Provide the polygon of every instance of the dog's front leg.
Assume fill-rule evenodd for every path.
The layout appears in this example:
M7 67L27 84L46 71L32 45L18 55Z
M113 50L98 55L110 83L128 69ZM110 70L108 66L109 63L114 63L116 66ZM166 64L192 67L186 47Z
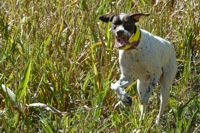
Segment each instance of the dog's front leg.
M132 105L132 99L129 94L126 93L124 89L125 88L130 85L131 85L132 81L132 79L133 78L129 77L122 76L116 83L112 84L111 83L111 88L116 91L117 94L120 99L124 104L129 106Z

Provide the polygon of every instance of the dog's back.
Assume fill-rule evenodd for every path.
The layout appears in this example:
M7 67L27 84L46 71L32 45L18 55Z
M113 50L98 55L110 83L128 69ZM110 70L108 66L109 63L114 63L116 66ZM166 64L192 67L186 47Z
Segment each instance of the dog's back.
M168 41L158 36L153 35L147 31L142 29L141 30L141 34L143 35L141 35L144 39L141 40L140 44L144 46L142 47L147 49L146 52L153 54L151 55L154 60L157 57L159 58L159 59L158 63L159 62L161 63L161 67L162 66L166 65L167 62L168 64L169 58L175 58L175 50L173 45ZM157 56L155 57L153 56Z

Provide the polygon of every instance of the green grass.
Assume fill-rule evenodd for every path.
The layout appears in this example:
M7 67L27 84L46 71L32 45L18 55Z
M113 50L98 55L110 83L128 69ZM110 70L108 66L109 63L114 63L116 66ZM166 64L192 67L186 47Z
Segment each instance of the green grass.
M0 5L0 114L0 132L45 132L49 133L58 132L128 132L157 133L157 132L176 133L196 133L200 132L200 31L200 12L199 0L174 1L176 0L161 1L154 7L151 1L144 0L134 1L130 1L92 0L88 1L84 0L59 0L55 1L51 0L1 0ZM127 90L133 97L133 106L125 108L121 107L114 109L114 107L118 101L116 94L110 89L110 83L119 78L118 55L113 43L113 38L109 30L109 25L103 23L98 20L98 16L107 13L114 13L117 12L148 12L152 14L148 17L142 17L139 23L141 27L172 42L176 50L179 70L171 90L169 105L165 112L163 119L160 125L154 125L155 118L158 113L159 103L158 89L155 89L152 96L153 101L149 112L144 121L139 121L139 98L137 94L135 82ZM43 103L47 105L37 104L37 106L28 106L33 103ZM52 112L55 107L58 111Z

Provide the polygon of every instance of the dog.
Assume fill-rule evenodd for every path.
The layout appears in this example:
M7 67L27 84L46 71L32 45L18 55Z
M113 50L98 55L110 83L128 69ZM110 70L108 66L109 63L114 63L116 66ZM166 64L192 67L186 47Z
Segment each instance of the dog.
M148 16L151 14L145 13L131 13L127 14L123 13L117 14L106 14L99 17L100 20L107 23L111 21L111 30L115 37L115 45L119 50L119 63L120 67L121 75L120 79L115 83L111 83L111 88L116 91L117 94L121 101L126 105L132 105L132 99L129 94L126 93L124 89L130 85L131 85L133 81L133 77L137 79L137 90L140 98L141 108L141 115L140 119L144 119L149 100L150 95L155 85L158 83L160 84L160 107L159 112L156 118L156 124L158 124L166 106L167 106L169 99L170 86L171 86L175 77L177 70L177 66L175 50L172 44L168 41L160 37L152 35L152 34L145 30L140 28L136 23L138 22L141 16Z

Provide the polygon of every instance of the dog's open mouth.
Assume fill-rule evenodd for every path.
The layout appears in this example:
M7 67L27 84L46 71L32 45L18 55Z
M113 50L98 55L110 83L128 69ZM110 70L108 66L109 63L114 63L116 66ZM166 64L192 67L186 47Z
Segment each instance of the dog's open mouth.
M126 36L123 36L115 38L115 44L117 48L122 48L123 47L127 44L129 44L129 37Z

